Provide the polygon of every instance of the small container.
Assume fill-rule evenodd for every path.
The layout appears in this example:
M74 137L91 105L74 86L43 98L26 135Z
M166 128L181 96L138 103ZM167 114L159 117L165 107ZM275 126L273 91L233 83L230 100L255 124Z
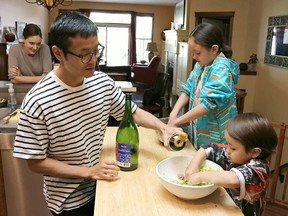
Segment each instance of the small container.
M9 86L8 92L9 94L7 102L7 107L11 109L11 110L15 110L17 107L17 103L14 91L13 84L14 83L8 83L10 84L5 84Z
M180 139L179 134L176 134L172 136L169 139L168 146L169 144L170 149L174 151L178 151L182 150L185 146L186 145L186 141L183 141L183 139Z

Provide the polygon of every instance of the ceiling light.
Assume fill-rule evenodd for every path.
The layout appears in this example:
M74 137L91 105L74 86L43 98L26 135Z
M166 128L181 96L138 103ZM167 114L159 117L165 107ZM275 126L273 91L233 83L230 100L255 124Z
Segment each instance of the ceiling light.
M59 5L68 6L72 4L72 0L65 0L67 1L63 0L25 0L27 3L40 5L46 8L50 11L53 8Z

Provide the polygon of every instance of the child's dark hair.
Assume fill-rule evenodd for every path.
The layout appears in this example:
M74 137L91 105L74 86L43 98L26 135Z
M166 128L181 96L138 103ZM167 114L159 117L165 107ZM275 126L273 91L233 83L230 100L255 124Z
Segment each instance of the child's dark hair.
M23 37L26 39L33 36L40 36L42 39L42 33L40 28L38 28L40 27L34 24L27 24L23 30Z
M232 56L232 50L228 45L224 44L224 40L222 31L217 27L209 23L202 23L204 24L200 24L189 34L189 38L194 38L195 42L205 48L209 49L214 45L218 45L219 49L219 52L223 52L223 53L227 58L231 58Z
M70 38L77 37L75 36L79 35L84 38L87 38L91 36L97 36L97 33L98 29L95 23L94 23L86 16L80 13L80 12L73 11L71 12L65 12L59 15L58 16L55 20L51 26L50 30L50 34L51 46L55 45L61 49L64 53L66 57L67 51L70 45L71 45Z
M272 154L275 149L277 145L278 140L276 132L270 124L267 118L261 116L255 113L245 113L243 114L239 114L235 117L231 118L226 126L226 129L228 133L232 138L237 140L242 143L245 147L246 153L247 153L252 149L257 147L261 149L261 154L256 158L265 160L267 158Z

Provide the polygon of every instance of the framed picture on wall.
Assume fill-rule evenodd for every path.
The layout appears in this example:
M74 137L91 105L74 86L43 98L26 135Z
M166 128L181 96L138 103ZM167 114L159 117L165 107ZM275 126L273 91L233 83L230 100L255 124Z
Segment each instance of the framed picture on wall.
M17 21L15 22L16 26L16 32L17 40L20 42L22 42L22 37L23 31L26 25L26 24L25 22L21 22Z

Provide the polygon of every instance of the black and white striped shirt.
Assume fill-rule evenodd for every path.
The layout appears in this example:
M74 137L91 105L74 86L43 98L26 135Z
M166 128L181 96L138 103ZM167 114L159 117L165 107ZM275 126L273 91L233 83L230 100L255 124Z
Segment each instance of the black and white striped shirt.
M114 81L104 73L100 72L95 72L94 76L84 79L83 85L76 87L71 87L62 82L52 71L41 81L36 84L28 93L24 99L21 109L21 114L16 136L13 156L18 158L27 159L44 159L49 156L54 159L71 165L91 167L98 163L103 141L105 130L108 122L109 114L119 120L122 118L125 108L125 96L115 85ZM49 209L57 213L67 210L71 210L79 207L89 202L95 195L96 182L94 180L52 177L44 175L44 193ZM132 111L136 111L136 106L134 103Z

